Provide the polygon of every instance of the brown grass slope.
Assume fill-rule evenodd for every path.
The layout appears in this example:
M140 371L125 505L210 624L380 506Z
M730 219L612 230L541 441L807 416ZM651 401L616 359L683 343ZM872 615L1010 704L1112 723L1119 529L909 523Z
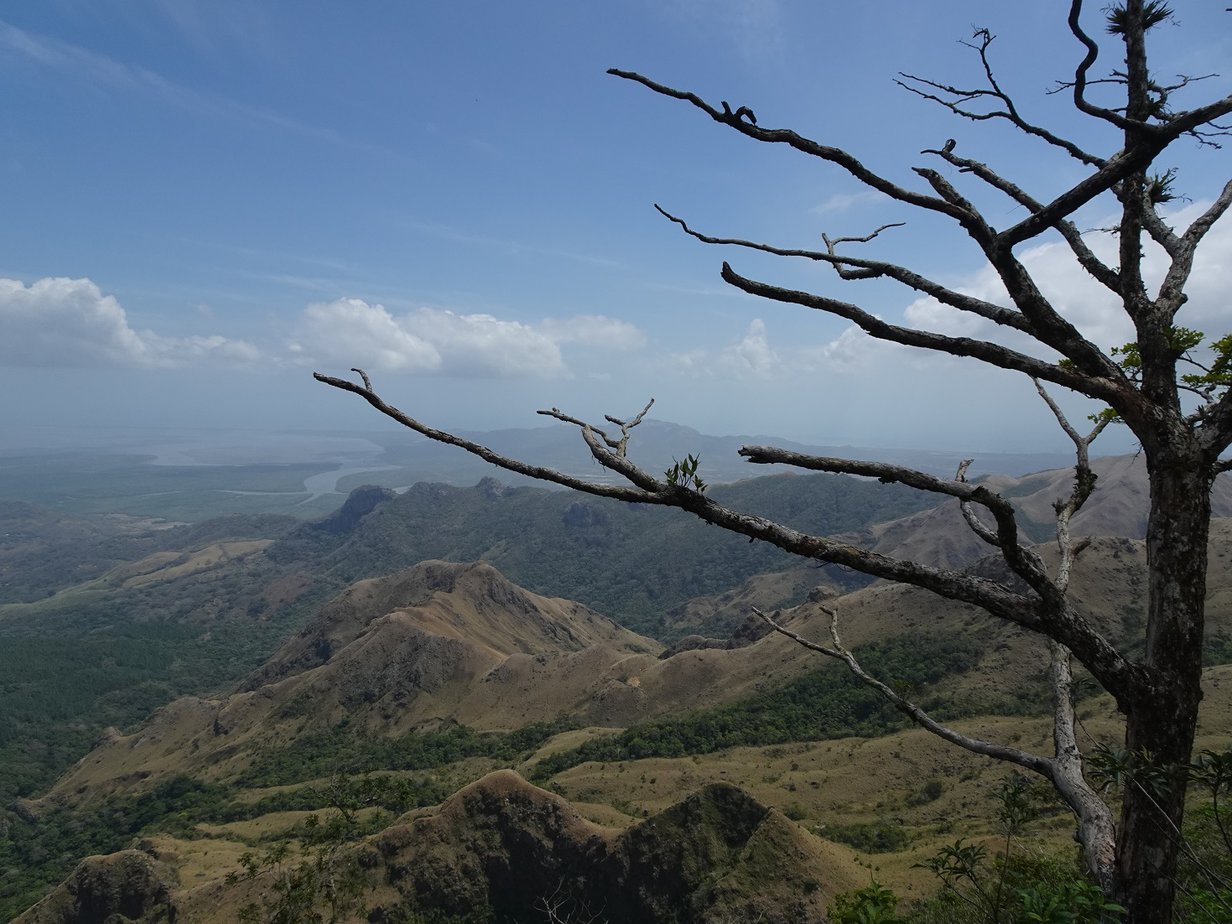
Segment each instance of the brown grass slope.
M870 740L854 738L769 748L736 748L704 757L579 765L554 779L551 793L529 785L513 772L499 771L465 787L438 807L412 812L356 848L370 879L364 895L369 909L390 912L411 900L456 909L491 901L522 912L582 875L590 885L583 897L609 921L651 920L686 906L688 921L757 920L759 912L784 910L804 921L837 893L866 885L871 875L909 897L936 889L931 873L916 867L960 834L995 851L999 846L995 794L1007 771L1003 765L963 752L916 728ZM22 924L63 924L80 920L83 907L110 914L125 907L153 922L174 905L178 924L221 924L237 920L238 909L270 887L268 879L227 884L223 876L239 869L239 854L253 847L218 831L186 841L162 833L143 839L140 849L85 861L67 881L18 921ZM1198 747L1223 748L1232 736L1232 665L1208 669ZM978 717L956 723L966 733L1036 749L1047 749L1051 729L1046 719ZM910 842L899 852L862 855L828 838L835 826L860 823L887 819L907 832ZM1063 853L1071 843L1072 821L1062 812L1033 825L1022 846L1031 853ZM1119 722L1111 699L1104 695L1082 705L1083 726L1091 741L1115 739ZM929 802L917 797L928 781L941 780L942 794Z
M863 543L880 553L946 567L961 567L987 555L988 548L966 527L955 500L925 511L873 526L862 537ZM1111 536L1135 539L1145 538L1149 501L1149 486L1143 458L1137 454L1096 458L1091 464L1097 479L1097 489L1073 521L1072 530L1075 536ZM1065 468L1018 477L997 474L981 480L983 484L1011 499L1018 511L1024 532L1044 543L1052 539L1054 528L1053 502L1069 495L1073 485L1073 468ZM1219 477L1212 492L1212 509L1216 517L1232 517L1232 478Z
M869 874L849 849L814 837L764 806L790 811L822 839L831 826L889 817L911 833L907 850L875 857L879 877L900 889L930 887L928 877L912 866L960 833L991 837L992 795L1005 768L952 748L916 729L869 741L853 739L771 748L740 748L695 758L580 765L557 776L551 785L574 803L536 789L510 773L497 773L376 836L364 849L382 884L372 898L392 908L410 899L456 909L471 901L534 902L578 874L604 884L601 893L622 921L653 920L671 912L701 921L781 907L806 921L837 891L864 885ZM233 696L217 701L186 698L167 706L133 736L112 736L55 787L54 797L73 800L112 790L133 790L172 772L219 778L246 765L251 753L347 715L379 735L444 717L496 729L570 712L598 724L615 725L730 701L817 667L818 657L775 635L741 648L692 650L659 660L656 647L576 604L536 597L508 583L492 567L431 562L383 579L360 582L334 601ZM842 613L846 642L855 649L890 634L965 633L981 639L983 653L971 669L942 682L934 693L982 714L958 722L968 732L1033 748L1047 748L1047 721L1005 714L1036 689L1046 660L1037 640L966 608L904 586L877 585L827 601ZM1142 541L1098 536L1080 557L1072 586L1077 606L1131 647L1141 628L1146 570ZM156 836L150 848L191 886L173 894L182 921L231 921L242 897L220 881L244 847L221 830L198 842ZM1211 537L1207 632L1214 638L1232 638L1232 520L1216 520ZM84 895L124 895L123 879L102 875L121 860L87 861L39 912L71 915L27 920L71 920ZM1227 747L1232 667L1209 670L1200 747ZM1093 740L1117 741L1120 721L1104 696L1083 706L1084 728ZM816 600L779 615L805 635L824 639L826 622ZM1069 835L1069 819L1058 815L1039 841L1042 849L1059 849ZM941 798L921 804L916 797L929 778L944 782ZM791 885L782 896L765 890L778 881ZM995 573L996 561L984 560L976 567ZM716 830L713 817L736 820ZM792 908L788 897L816 903Z
M511 584L489 565L426 562L388 577L359 582L322 609L312 623L285 645L234 694L217 699L183 696L159 710L130 736L112 731L50 791L51 799L75 798L149 785L176 772L221 779L245 766L257 750L286 743L305 732L332 726L344 718L374 734L392 734L443 720L455 720L483 729L509 729L564 713L586 712L604 685L626 674L625 662L654 663L660 647L572 601L544 598Z
M802 828L823 838L838 840L841 828L876 823L905 833L906 845L894 852L864 854L831 842L832 857L827 868L857 876L857 887L867 884L870 874L907 897L935 891L939 883L930 871L916 867L961 835L986 846L992 854L1000 848L996 793L1014 768L957 748L921 729L912 728L873 739L847 738L762 748L738 747L704 756L583 764L555 776L549 785L588 816L602 817L597 808L618 804L626 813L656 815L685 794L717 782L734 782L761 803L789 813ZM1196 749L1226 750L1232 740L1232 664L1207 669ZM953 721L963 733L1044 753L1051 747L1051 722L1045 717L982 715ZM1033 853L1068 855L1073 847L1074 822L1070 814L1054 802L1044 818L1031 826L1023 847ZM1124 728L1111 698L1103 694L1081 703L1082 747L1087 751L1098 742L1116 744ZM925 794L928 783L939 786L940 795Z
M77 801L107 792L143 788L177 772L223 780L245 768L259 750L286 745L299 735L347 720L375 735L389 735L450 720L487 730L506 730L567 716L590 725L624 727L642 720L719 705L779 685L824 663L817 656L776 634L740 648L687 650L660 660L657 644L620 628L577 603L538 597L511 584L489 566L430 562L385 578L360 582L323 609L310 626L289 642L235 694L215 700L187 697L167 705L130 736L111 733L53 787L52 799ZM1038 638L987 618L982 612L913 588L880 584L827 601L841 612L845 643L854 648L892 636L959 633L978 640L983 653L968 671L943 680L932 693L973 712L1019 713L1040 688L1046 657ZM1078 606L1132 650L1144 619L1145 553L1140 540L1096 538L1080 557L1071 589ZM1232 521L1219 520L1213 528L1207 633L1223 640L1232 635ZM825 640L829 625L816 602L807 602L780 617L806 636Z

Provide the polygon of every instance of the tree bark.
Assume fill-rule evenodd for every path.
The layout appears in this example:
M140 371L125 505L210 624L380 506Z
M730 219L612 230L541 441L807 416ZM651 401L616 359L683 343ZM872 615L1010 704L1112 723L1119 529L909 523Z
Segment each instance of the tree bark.
M1154 679L1127 711L1126 751L1141 755L1158 774L1141 775L1125 789L1118 836L1117 864L1121 903L1127 908L1129 924L1167 924L1171 921L1189 760L1192 750L1200 700L1208 533L1210 517L1210 467L1191 439L1182 441L1190 445L1146 449L1152 497L1147 539L1148 571L1148 612L1145 663Z

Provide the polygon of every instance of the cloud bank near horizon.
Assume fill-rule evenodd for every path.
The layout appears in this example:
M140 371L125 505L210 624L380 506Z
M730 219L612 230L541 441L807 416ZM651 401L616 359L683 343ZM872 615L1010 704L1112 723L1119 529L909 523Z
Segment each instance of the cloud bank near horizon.
M644 347L647 337L635 326L619 319L590 314L548 318L534 325L481 313L465 313L425 306L400 314L355 297L308 305L296 321L293 337L283 345L260 349L249 342L212 333L178 337L133 327L123 305L88 278L47 277L26 285L20 280L0 278L0 362L13 367L164 369L216 364L249 365L357 364L374 370L484 378L567 378L573 375L561 348L575 347L601 351L630 352Z
M95 283L85 278L47 277L26 286L18 280L0 278L0 362L15 367L125 367L137 369L170 368L202 362L250 364L261 361L260 351L248 342L215 334L184 337L165 336L149 330L136 330L130 325L127 313L114 296L104 295Z
M87 278L45 277L29 284L0 277L0 362L14 368L105 368L145 370L233 367L361 367L374 371L458 379L543 381L576 379L581 374L596 382L614 378L599 367L606 362L618 363L629 378L650 371L678 383L705 382L763 389L796 384L803 375L832 381L860 376L892 380L930 368L941 378L954 360L871 339L851 325L829 340L777 340L761 317L751 318L743 334L733 340L681 346L649 340L645 332L627 320L596 314L549 317L534 322L428 306L396 311L352 296L308 304L291 320L281 341L258 344L217 332L176 336L135 326L118 299ZM1057 308L1096 344L1104 349L1133 340L1133 331L1115 296L1086 275L1063 243L1049 242L1025 250L1020 256ZM1232 289L1232 221L1216 223L1199 250L1179 323L1204 330L1211 338L1226 334L1226 292ZM901 323L957 336L988 338L1040 355L1039 345L981 318L955 311L927 297L905 304ZM950 283L953 288L1000 304L1010 303L993 270L985 268ZM1098 230L1087 235L1090 246L1100 257L1114 258L1116 242L1112 235ZM1163 254L1151 245L1144 260L1147 277L1157 283L1165 265ZM1172 217L1179 226L1190 222L1205 205L1194 202Z

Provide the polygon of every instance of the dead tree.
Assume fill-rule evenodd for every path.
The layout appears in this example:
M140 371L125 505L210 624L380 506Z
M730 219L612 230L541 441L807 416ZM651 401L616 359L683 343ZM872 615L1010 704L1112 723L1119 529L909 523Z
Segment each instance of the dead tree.
M1004 284L1009 300L1004 305L963 294L902 265L853 255L848 246L873 238L823 238L824 249L803 250L699 233L673 215L662 213L698 241L826 263L845 281L885 278L1034 342L1051 360L986 339L960 337L888 323L853 303L746 277L724 262L721 275L727 283L749 294L845 318L876 339L974 359L1033 379L1078 451L1073 493L1057 503L1060 560L1050 568L1019 531L1011 503L959 474L949 481L899 466L796 454L771 447L747 446L740 451L752 464L782 463L819 471L869 476L958 499L968 523L1008 566L1015 584L891 557L724 507L707 496L695 470L678 466L660 478L635 465L626 454L630 432L645 415L595 426L555 409L539 412L578 427L595 460L624 479L621 485L600 484L500 455L475 442L428 426L384 401L361 371L362 384L316 373L317 380L360 396L382 413L432 439L452 444L506 469L599 496L679 508L713 524L799 555L922 588L971 605L1049 641L1054 698L1054 753L1045 756L969 738L943 726L866 673L840 642L836 616L830 645L797 640L842 661L924 726L960 746L1032 770L1048 779L1076 816L1086 864L1105 892L1125 905L1132 924L1171 921L1180 828L1199 704L1211 487L1216 475L1232 466L1219 458L1232 441L1232 336L1212 341L1178 324L1196 249L1232 202L1232 179L1186 229L1173 228L1164 215L1177 176L1156 166L1164 152L1181 141L1213 146L1232 107L1230 96L1187 109L1174 108L1175 99L1192 78L1163 85L1149 70L1145 38L1171 14L1161 1L1126 0L1104 11L1107 31L1124 49L1124 62L1104 77L1093 76L1101 48L1083 23L1082 0L1072 0L1067 29L1082 47L1082 58L1062 87L1080 114L1116 129L1119 148L1099 154L1030 120L998 81L990 59L991 32L979 29L970 45L981 63L981 84L969 89L900 74L900 85L968 120L1004 120L1031 140L1078 162L1085 177L1049 201L1042 201L986 163L961 155L954 140L923 152L942 166L914 168L923 188L898 185L846 151L752 119L747 108L715 107L700 97L624 70L610 73L692 106L750 140L787 146L829 164L905 207L950 219L963 231ZM1069 520L1096 486L1085 456L1091 435L1080 437L1043 388L1046 384L1096 399L1140 441L1150 481L1147 621L1142 655L1122 651L1072 604L1067 594L1070 569L1082 545L1069 539ZM1115 700L1125 719L1125 748L1156 767L1154 788L1129 787L1118 819L1088 781L1075 737L1070 659L1076 659ZM1117 298L1136 332L1135 343L1111 350L1092 342L1055 308L1014 248L1054 237L1063 240L1082 269ZM1116 212L1116 259L1103 261L1075 222L1077 210L1097 200ZM998 231L959 188L959 182L993 190L1022 210L1019 222ZM1152 292L1143 276L1143 245L1149 241L1167 256L1163 282ZM1119 95L1115 106L1096 103L1094 88Z

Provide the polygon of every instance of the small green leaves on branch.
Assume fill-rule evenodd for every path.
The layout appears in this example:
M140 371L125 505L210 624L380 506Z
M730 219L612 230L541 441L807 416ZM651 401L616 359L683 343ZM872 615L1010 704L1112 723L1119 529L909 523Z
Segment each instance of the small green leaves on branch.
M1100 743L1087 757L1087 763L1091 777L1099 782L1102 789L1119 788L1136 785L1153 794L1161 793L1169 780L1167 768L1159 764L1146 749L1127 750Z
M1179 375L1182 387L1207 401L1211 401L1218 397L1218 393L1232 384L1232 335L1227 335L1206 345L1212 357L1204 363L1195 358L1192 351L1202 346L1205 336L1203 332L1184 327L1173 327L1169 334L1169 344L1173 358L1198 371ZM1139 344L1130 342L1120 347L1113 347L1111 352L1121 367L1135 380L1141 376L1142 358Z
M1204 344L1206 335L1201 331L1174 325L1169 332L1169 347L1173 360L1184 364L1195 371L1178 374L1178 387L1195 395L1207 404L1215 402L1232 384L1232 333ZM1143 360L1141 349L1137 341L1110 348L1110 354L1132 382L1141 383ZM1106 408L1088 418L1094 422L1122 422L1119 415L1113 408ZM1067 358L1057 362L1061 368L1073 368L1074 364ZM1200 358L1194 354L1198 349L1211 355ZM1201 407L1195 417L1202 417Z
M684 461L673 459L674 465L665 471L665 478L669 485L675 487L690 488L700 493L704 493L708 486L697 474L700 458L689 453Z
M1208 400L1214 398L1216 390L1232 385L1232 335L1226 335L1208 345L1214 356L1207 367L1189 358L1185 357L1190 364L1197 367L1201 372L1182 375L1181 382L1188 387L1204 395Z

